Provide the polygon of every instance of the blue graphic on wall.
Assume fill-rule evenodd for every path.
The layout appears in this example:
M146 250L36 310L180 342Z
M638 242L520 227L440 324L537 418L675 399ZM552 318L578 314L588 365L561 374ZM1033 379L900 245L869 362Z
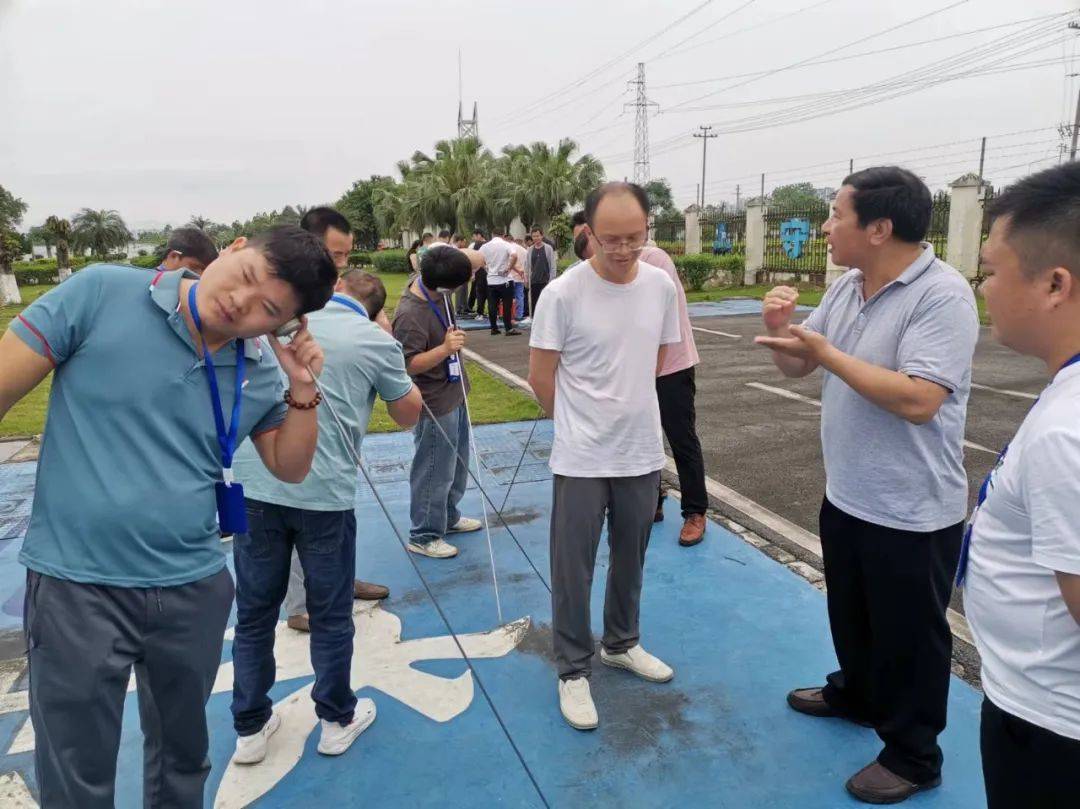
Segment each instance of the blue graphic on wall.
M780 232L782 247L786 255L793 260L801 256L804 243L810 239L810 224L808 220L799 218L793 218L781 223Z
M715 229L715 236L713 244L713 254L729 254L732 250L732 241L728 234L726 223L718 222Z

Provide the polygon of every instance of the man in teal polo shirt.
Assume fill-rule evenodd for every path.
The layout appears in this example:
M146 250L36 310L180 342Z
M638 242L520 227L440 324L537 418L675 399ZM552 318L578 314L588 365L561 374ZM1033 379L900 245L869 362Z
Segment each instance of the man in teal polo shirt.
M322 351L305 327L288 346L253 339L326 304L336 277L332 260L317 238L294 226L278 226L251 240L238 239L198 277L184 270L154 275L129 267L98 265L83 270L24 310L0 340L0 418L54 369L54 375L30 524L19 559L28 567L24 616L30 672L30 710L36 737L35 765L42 806L112 807L125 692L134 665L144 739L144 803L148 806L201 807L209 766L204 708L216 676L233 590L218 533L242 515L242 492L232 480L231 441L251 436L265 464L281 479L299 482L310 468L317 438L316 391L306 367L322 369ZM278 364L290 381L285 406Z
M341 279L329 304L310 318L311 331L327 354L320 383L331 404L319 414L319 439L311 472L301 484L283 484L271 475L249 443L237 454L236 473L246 490L249 531L237 534L234 543L237 615L233 647L234 681L232 712L238 737L233 762L256 765L266 757L268 740L281 725L268 694L275 681L274 641L279 615L289 582L294 549L302 565L315 681L311 694L321 725L320 754L339 755L375 720L375 704L371 699L357 700L351 682L353 639L352 605L354 593L357 471L354 455L359 453L377 393L386 403L390 416L402 427L412 427L420 417L421 397L407 373L401 346L371 319L363 300L373 276L353 271ZM322 209L337 231L348 233L349 223L335 211Z

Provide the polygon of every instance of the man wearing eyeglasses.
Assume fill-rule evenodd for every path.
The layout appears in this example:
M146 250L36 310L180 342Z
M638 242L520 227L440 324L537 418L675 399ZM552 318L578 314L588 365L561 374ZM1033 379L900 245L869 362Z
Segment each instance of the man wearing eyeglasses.
M575 729L593 729L599 724L589 685L594 644L590 618L590 593L597 549L606 513L610 514L609 531L610 558L605 601L601 662L657 683L671 680L673 669L643 649L639 642L639 617L644 558L654 514L660 471L665 462L655 379L667 346L681 341L675 285L663 270L638 260L647 236L648 195L637 185L615 181L597 188L585 202L585 229L595 254L550 283L538 304L532 325L529 383L556 426L550 464L554 476L550 542L554 648L559 674L560 711Z

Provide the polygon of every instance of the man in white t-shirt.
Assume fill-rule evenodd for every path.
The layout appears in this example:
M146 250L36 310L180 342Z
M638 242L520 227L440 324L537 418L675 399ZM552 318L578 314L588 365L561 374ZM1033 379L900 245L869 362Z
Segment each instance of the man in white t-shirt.
M665 271L637 260L647 238L648 198L638 185L615 182L598 187L585 201L588 230L595 254L550 283L535 312L532 326L529 383L540 402L553 417L555 431L550 463L554 478L550 541L554 652L558 668L560 708L568 724L581 730L596 728L598 720L589 685L594 644L590 616L590 593L596 554L606 514L609 518L610 558L605 600L601 662L658 683L671 680L674 671L639 645L639 618L644 559L654 514L660 470L665 463L655 377L664 359L665 347L681 341L675 287Z
M992 229L982 251L982 269L988 276L982 287L996 338L1010 349L1044 360L1052 377L982 487L962 551L957 580L964 585L966 614L981 657L984 693L980 739L989 809L1044 809L1080 806L1080 163L1069 163L1022 179L994 201Z
M492 335L500 334L498 327L498 308L501 302L503 309L503 320L506 336L520 336L521 332L513 328L512 318L513 286L509 276L512 269L516 266L517 258L511 242L507 241L505 228L493 228L492 238L481 246L479 251L484 258L486 267L486 280L488 293L489 319Z

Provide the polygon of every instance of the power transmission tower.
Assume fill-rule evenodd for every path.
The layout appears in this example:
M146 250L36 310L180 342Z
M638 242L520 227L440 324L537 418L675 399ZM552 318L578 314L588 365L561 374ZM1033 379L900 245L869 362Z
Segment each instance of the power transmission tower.
M704 208L705 185L706 169L706 153L707 143L709 139L718 137L718 134L710 133L712 126L701 125L699 128L702 132L693 134L693 137L703 139L702 170L701 193L699 201L700 206Z
M645 65L642 61L637 64L637 79L628 82L628 86L636 86L636 101L623 107L634 107L636 111L635 124L634 169L634 182L639 185L646 185L650 180L650 169L648 123L649 107L659 108L659 105L648 100L646 92Z
M458 138L479 138L478 129L478 105L475 101L471 119L464 119L462 111L463 107L462 102L462 76L461 53L459 48L458 55L459 93L459 104L457 120L457 124Z

